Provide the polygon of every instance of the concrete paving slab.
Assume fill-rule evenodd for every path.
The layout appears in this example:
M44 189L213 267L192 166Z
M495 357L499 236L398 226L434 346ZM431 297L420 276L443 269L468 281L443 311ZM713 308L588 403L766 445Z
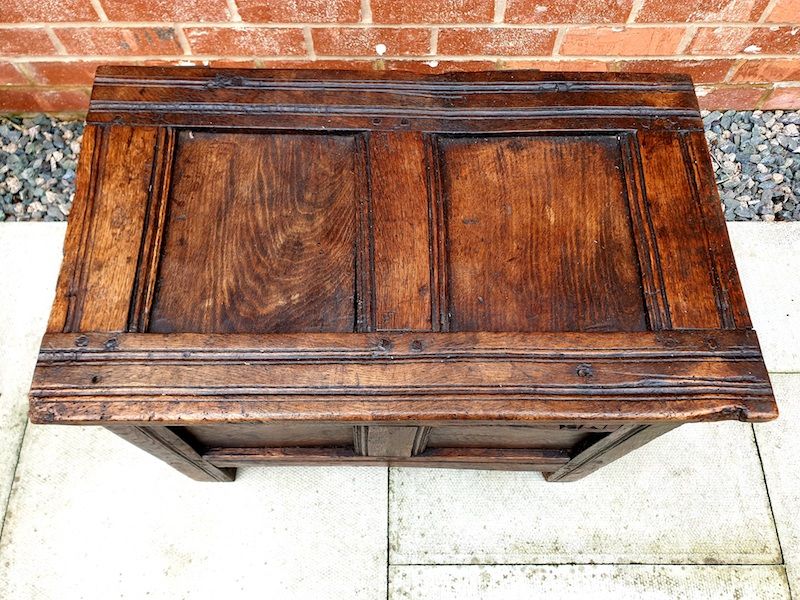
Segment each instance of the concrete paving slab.
M572 565L548 566L413 566L391 567L389 600L440 600L454 598L462 600L598 600L695 600L756 598L760 600L786 600L790 598L783 570L780 566L594 566Z
M800 257L800 222L763 224L746 222L748 223L727 223L730 237L753 325L758 334L768 370L772 372L785 372L800 371L800 277L797 264Z
M386 571L387 471L383 467L307 468L281 467L242 469L235 483L196 483L101 428L30 425L26 433L0 547L0 587L4 597L18 599L174 599L331 598L386 598Z
M27 418L27 397L39 347L55 292L55 286L61 259L65 223L2 223L0 227L0 486L0 522L10 489Z
M790 586L796 595L800 593L800 374L773 374L771 378L780 412L780 418L773 422L758 424L754 426L761 454L765 475L780 539L788 569Z
M390 473L390 564L558 564L562 563L753 564L780 564L781 557L751 426L736 422L711 424L689 424L671 432L581 481L570 483L546 483L537 474L488 471L465 471L393 469Z

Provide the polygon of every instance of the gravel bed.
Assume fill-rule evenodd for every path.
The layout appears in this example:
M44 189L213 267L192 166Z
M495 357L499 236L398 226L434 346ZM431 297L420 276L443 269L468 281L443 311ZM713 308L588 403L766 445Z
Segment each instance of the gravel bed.
M702 112L708 142L723 209L727 220L748 221L800 221L800 111L731 111ZM0 117L0 221L65 221L72 206L76 165L84 124L80 121L63 121L43 114L28 118Z
M65 221L72 206L77 160L84 125L83 121L64 121L44 115L38 115L31 118L0 117L0 217L0 221Z
M800 220L800 111L731 111L702 112L706 139L709 145L718 188L727 220L752 220L777 221Z

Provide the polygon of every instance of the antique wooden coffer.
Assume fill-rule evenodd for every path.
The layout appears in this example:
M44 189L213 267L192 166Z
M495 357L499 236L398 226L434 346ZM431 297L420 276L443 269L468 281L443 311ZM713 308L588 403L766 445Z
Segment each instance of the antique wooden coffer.
M422 76L409 73L103 67L96 76L56 297L33 382L29 417L38 423L102 425L197 480L232 480L237 466L260 464L357 464L540 470L552 481L576 480L682 423L728 419L759 421L775 418L777 409L731 253L691 80L685 76L500 72Z

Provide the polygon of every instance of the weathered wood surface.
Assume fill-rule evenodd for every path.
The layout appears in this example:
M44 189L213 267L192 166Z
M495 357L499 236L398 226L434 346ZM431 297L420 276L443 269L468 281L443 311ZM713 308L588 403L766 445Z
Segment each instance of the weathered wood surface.
M692 421L728 418L763 420L774 417L774 404L768 378L753 331L721 330L623 333L429 333L237 335L203 334L47 334L35 375L32 419L47 422L159 421L192 423L209 421L250 422L277 420L491 420L532 421L605 420Z
M422 76L397 72L297 71L150 67L100 67L93 92L61 275L32 390L30 418L38 422L99 424L126 428L128 438L194 476L220 479L214 464L365 462L519 468L546 470L554 481L575 479L681 422L732 419L758 421L776 417L777 411L727 239L691 80L681 75L547 73L520 71ZM191 453L180 442L162 443L170 434L191 442Z

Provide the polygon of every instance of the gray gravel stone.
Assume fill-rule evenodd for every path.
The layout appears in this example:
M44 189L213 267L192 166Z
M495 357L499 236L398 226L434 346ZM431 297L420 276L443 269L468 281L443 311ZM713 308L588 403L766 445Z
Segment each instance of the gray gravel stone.
M797 125L800 121L800 111L777 111L703 111L702 115L716 179L722 200L722 208L728 220L761 220L765 221L800 220L800 129Z
M62 221L66 219L72 205L77 161L84 125L82 121L64 121L43 114L28 118L10 117L0 117L0 221Z
M702 116L724 214L728 220L781 221L800 219L800 111L728 111L703 111ZM79 121L63 121L43 114L28 118L0 117L0 220L15 221L30 220L61 221L66 219L72 205L77 158L83 131L83 123Z

